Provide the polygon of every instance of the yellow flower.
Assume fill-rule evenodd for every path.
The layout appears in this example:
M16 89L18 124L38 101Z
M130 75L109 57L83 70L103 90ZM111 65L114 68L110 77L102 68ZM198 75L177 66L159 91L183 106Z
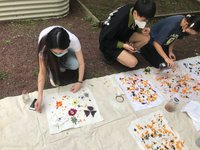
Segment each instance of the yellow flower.
M77 106L78 105L78 101L76 100L74 100L72 104L74 105L72 106Z

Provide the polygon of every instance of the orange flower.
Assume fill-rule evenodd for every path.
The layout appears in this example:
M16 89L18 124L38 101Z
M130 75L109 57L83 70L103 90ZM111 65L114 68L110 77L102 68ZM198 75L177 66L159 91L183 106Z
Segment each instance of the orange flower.
M63 106L62 105L62 101L56 101L56 108Z
M186 89L182 89L182 93L185 94L187 93L187 89L185 88Z
M152 148L151 147L151 146L147 144L144 146L148 149Z

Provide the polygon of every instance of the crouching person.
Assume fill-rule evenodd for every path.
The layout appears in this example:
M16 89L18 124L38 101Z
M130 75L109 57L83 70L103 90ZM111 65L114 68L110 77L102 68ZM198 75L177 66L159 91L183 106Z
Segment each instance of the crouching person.
M135 67L138 62L137 58L133 55L137 51L146 44L147 44L150 38L149 34L150 30L149 28L145 28L145 27L147 20L154 17L156 10L156 5L154 1L152 0L137 0L135 4L129 4L121 7L117 9L110 14L108 18L103 24L102 29L100 33L99 39L100 49L104 56L106 63L111 64L115 60L116 60L123 65L127 67L131 68Z
M79 70L79 73L77 81L71 88L72 93L73 92L77 92L81 87L84 75L84 61L80 43L77 37L69 31L63 27L59 26L52 26L45 29L40 33L38 43L39 43L38 48L39 67L38 82L38 98L35 104L35 107L36 111L40 112L41 110L41 105L43 97L43 91L47 73L49 75L51 85L54 86L58 86L61 84L61 80L60 75L62 71L63 73L66 69L71 70Z

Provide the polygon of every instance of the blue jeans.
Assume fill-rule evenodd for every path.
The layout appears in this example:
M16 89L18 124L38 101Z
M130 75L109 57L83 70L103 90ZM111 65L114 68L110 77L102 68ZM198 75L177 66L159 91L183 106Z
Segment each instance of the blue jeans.
M79 68L79 64L76 57L75 53L73 49L68 49L68 53L67 54L63 56L62 61L60 63L60 67L65 68L69 70L77 70Z

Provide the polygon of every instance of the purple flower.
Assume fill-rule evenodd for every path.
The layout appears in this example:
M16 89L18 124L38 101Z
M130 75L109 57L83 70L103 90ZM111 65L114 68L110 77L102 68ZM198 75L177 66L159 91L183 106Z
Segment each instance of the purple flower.
M77 110L72 108L72 109L69 110L68 113L70 116L74 116L76 114Z

